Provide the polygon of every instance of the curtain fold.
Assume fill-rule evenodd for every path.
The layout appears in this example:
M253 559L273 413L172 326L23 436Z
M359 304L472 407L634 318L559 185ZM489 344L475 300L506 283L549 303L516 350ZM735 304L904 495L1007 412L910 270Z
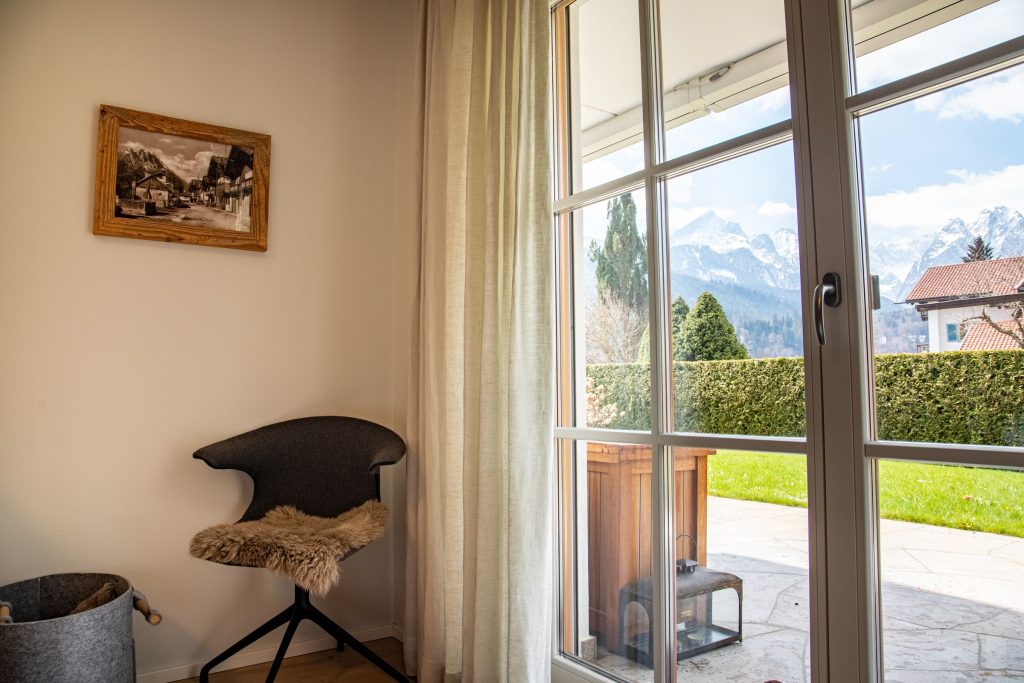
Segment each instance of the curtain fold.
M418 317L408 426L406 604L404 628L407 666L422 681L540 681L549 679L552 629L553 493L554 264L551 207L549 24L546 1L422 0L420 4L423 81L423 108Z

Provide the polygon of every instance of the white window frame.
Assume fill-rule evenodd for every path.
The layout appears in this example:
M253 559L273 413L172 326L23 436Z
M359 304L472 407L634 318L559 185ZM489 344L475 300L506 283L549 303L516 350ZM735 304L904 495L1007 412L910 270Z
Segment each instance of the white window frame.
M1024 448L878 441L875 433L870 352L870 304L859 178L856 118L1024 62L1023 36L861 93L852 89L853 33L845 0L785 0L793 118L681 157L665 160L662 121L664 104L660 74L660 25L657 0L639 0L643 95L644 169L613 181L574 193L570 190L572 132L567 128L568 104L556 78L556 196L554 205L561 271L572 268L565 255L571 211L643 187L646 195L652 374L651 430L642 432L588 428L578 419L584 408L564 399L566 390L581 398L581 385L570 389L563 384L574 359L571 311L559 310L561 403L554 438L585 445L586 440L651 445L654 459L652 561L656 623L665 637L654 641L654 681L676 681L671 598L674 589L673 556L671 446L720 447L782 453L806 453L808 472L812 679L855 683L882 681L881 612L878 590L876 490L877 460L888 459L1024 468ZM671 361L669 354L668 248L666 244L664 183L668 178L787 141L794 140L804 331L807 438L757 437L671 432ZM827 338L836 341L820 348L811 330L813 315L810 293L825 272L839 272L844 284L845 307L824 318ZM610 678L576 660L562 656L555 640L552 681L606 681ZM935 0L933 14L919 20L933 25L986 4L986 0ZM554 69L569 69L559 33L568 29L564 11L574 0L554 1ZM556 557L563 557L565 525L559 528ZM563 274L560 286L565 297L573 285ZM556 608L556 639L561 635L562 612ZM884 38L857 35L859 45ZM564 583L557 576L555 594L560 596ZM895 30L887 40L905 37Z

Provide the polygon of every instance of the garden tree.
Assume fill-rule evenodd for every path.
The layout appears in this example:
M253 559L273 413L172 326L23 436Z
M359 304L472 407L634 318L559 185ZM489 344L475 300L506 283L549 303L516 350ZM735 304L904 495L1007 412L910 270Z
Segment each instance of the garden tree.
M966 254L962 259L962 262L982 261L993 259L993 251L990 245L985 242L981 236L977 236L968 247Z
M674 361L685 360L682 349L683 331L683 325L690 308L682 297L678 296L672 303L671 325L672 329L672 356ZM637 357L637 362L644 363L650 363L649 326L644 329L644 331L639 343Z
M627 193L610 200L607 211L608 224L603 246L599 246L595 240L590 243L589 258L596 263L597 290L600 297L614 297L646 316L648 298L646 237L637 230L637 208L631 194Z
M648 319L646 310L641 312L617 297L609 294L587 302L586 325L586 357L588 363L631 363L636 361L640 342Z
M1024 350L1024 297L1017 299L1003 302L982 307L980 314L966 318L961 323L962 332L971 323L976 321L988 326L993 332L1007 339L1012 348ZM993 249L978 236L968 249L967 256L963 257L963 262L992 260ZM984 280L980 277L973 282L970 290L981 292L989 290L992 285L990 281ZM1000 256L1000 260L1005 259L1018 258L1021 254L1003 252ZM1017 277L1011 276L1013 283L1019 282L1019 272ZM1021 291L1018 284L1017 291Z
M995 332L1008 338L1015 348L1024 350L1024 300L994 307L1010 309L1010 320L997 321L992 318L989 308L984 308L981 313L976 319L989 326Z
M747 350L737 337L734 327L728 320L720 304L710 292L703 292L688 314L683 325L682 339L683 360L711 360L744 359L749 357Z

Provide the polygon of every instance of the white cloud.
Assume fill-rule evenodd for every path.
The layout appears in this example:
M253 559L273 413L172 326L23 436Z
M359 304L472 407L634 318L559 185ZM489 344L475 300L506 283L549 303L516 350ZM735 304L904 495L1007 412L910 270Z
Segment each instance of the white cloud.
M688 174L673 179L668 182L668 198L670 206L682 207L692 199L694 179L692 175Z
M775 111L788 107L790 103L790 92L788 87L778 89L774 90L755 99L759 104L759 109L764 112Z
M782 216L796 213L796 208L785 202L766 201L757 209L757 213L766 216Z
M909 236L916 231L931 230L956 217L969 221L983 210L1004 204L1019 210L1023 208L1021 190L1024 185L1024 165L1011 165L1000 170L987 173L977 173L956 169L946 172L958 180L949 183L923 186L910 191L901 191L866 197L866 216L868 225L874 227L903 227Z
M923 70L1015 37L1019 34L1019 28L1024 20L1024 3L1004 0L990 4L961 17L857 58L857 76L858 86L861 91Z
M878 173L883 173L888 171L892 168L892 164L888 162L884 162L884 163L873 165L868 166L868 171Z
M986 78L928 96L915 102L915 110L933 112L941 119L972 119L983 117L992 120L1008 120L1016 124L1024 120L1024 70L1014 70Z
M170 138L166 137L161 137L156 139L161 142L167 143L169 144L173 142L174 141Z

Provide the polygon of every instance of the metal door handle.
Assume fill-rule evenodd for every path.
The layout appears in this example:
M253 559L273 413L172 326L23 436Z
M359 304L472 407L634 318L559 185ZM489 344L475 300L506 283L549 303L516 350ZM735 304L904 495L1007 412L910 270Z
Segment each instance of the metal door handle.
M821 283L817 285L814 291L814 317L815 329L819 345L823 346L827 343L824 326L823 311L824 306L835 307L840 306L841 300L840 279L836 273L830 272L825 274Z

